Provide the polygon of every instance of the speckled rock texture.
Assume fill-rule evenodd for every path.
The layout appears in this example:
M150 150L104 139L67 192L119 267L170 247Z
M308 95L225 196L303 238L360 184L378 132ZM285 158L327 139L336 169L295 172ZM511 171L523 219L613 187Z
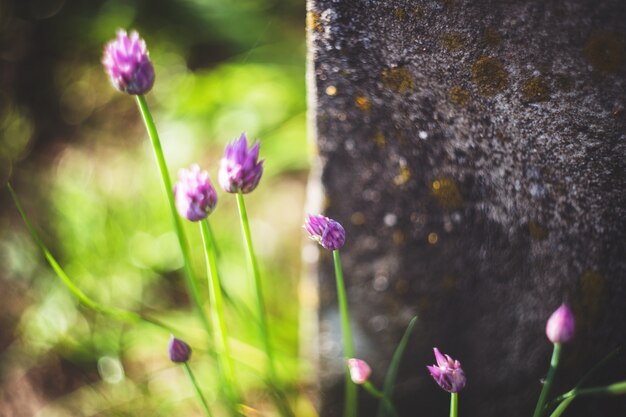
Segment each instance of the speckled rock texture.
M371 364L374 385L381 386L392 353L412 315L419 318L402 365L395 397L401 415L446 415L450 397L432 381L424 366L434 363L433 345L461 361L469 381L459 400L462 416L531 416L552 351L544 333L546 318L564 301L570 303L577 317L577 338L564 348L563 369L558 372L555 393L570 388L594 364L626 339L626 7L624 0L517 1L457 0L308 0L310 124L318 146L324 213L344 224L348 239L342 253L358 356ZM319 267L320 317L319 365L321 416L341 416L342 380L341 342L330 253L322 252ZM626 415L624 398L577 400L566 415L595 416ZM626 380L626 361L622 355L591 383ZM362 391L359 417L376 416L377 405Z

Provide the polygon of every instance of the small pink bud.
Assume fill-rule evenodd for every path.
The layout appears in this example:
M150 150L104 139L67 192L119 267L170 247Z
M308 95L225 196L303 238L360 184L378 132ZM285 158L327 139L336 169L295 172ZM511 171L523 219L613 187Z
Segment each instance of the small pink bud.
M548 338L553 344L569 342L574 336L575 330L575 321L573 313L567 304L563 304L555 311L554 311L548 320L546 326L546 334Z
M352 381L356 384L361 384L365 383L368 379L371 373L371 369L368 364L364 361L359 359L351 358L347 360L350 374Z

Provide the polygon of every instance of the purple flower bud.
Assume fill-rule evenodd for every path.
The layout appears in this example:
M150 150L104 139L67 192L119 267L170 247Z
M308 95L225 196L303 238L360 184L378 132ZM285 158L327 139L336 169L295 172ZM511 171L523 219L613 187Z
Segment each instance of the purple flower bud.
M223 190L230 193L248 193L254 190L257 186L261 178L263 171L263 160L258 160L260 144L257 140L249 150L246 134L242 133L239 139L235 140L226 146L224 156L221 160L220 168L218 178L219 183Z
M368 379L371 373L371 369L368 364L364 361L356 358L348 359L348 366L350 374L352 381L356 384L361 384L365 383Z
M329 250L335 250L341 248L345 242L345 230L339 223L331 219L321 215L308 215L304 225L304 227L308 233L310 238L318 242L320 245Z
M112 84L120 91L133 95L139 95L147 93L152 88L155 77L154 69L150 60L145 41L140 38L139 34L135 31L131 32L130 38L125 31L121 29L117 31L117 38L111 41L105 46L102 63L111 80Z
M453 393L456 393L463 389L466 383L465 375L458 360L453 360L449 355L442 355L438 349L434 347L434 353L438 364L427 367L431 375L440 387L446 391Z
M187 362L190 358L192 351L189 345L180 339L176 338L172 334L169 344L168 350L169 356L172 361L176 363L182 363Z
M569 342L574 336L575 330L575 321L573 313L567 304L563 304L555 311L554 311L548 320L546 326L546 334L548 338L553 344Z
M174 188L176 207L180 215L191 221L198 221L206 218L214 209L217 203L217 193L210 180L208 172L200 170L199 166L195 164L188 170L183 168L179 172L179 181Z

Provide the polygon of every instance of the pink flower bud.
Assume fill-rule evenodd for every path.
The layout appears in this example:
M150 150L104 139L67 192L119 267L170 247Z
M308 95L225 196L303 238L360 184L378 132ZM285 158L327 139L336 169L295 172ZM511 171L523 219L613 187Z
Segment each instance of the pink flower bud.
M466 377L459 361L451 358L450 356L441 354L437 348L434 348L434 353L436 358L437 364L427 367L431 375L440 387L446 391L453 393L459 392L466 385Z
M569 342L574 336L575 330L575 321L573 313L567 304L563 304L555 311L554 311L548 320L546 326L546 334L548 338L553 344Z
M371 369L368 364L364 361L356 358L348 359L348 366L350 374L352 381L356 384L361 384L365 383L368 379L371 373Z

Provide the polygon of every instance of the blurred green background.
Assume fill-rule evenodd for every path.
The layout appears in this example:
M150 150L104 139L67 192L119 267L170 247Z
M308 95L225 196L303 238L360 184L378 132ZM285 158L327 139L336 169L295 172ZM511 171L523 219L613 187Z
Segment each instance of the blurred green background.
M199 406L183 370L169 362L167 351L168 334L149 324L129 326L82 308L51 270L25 228L4 185L8 176L32 221L65 270L85 293L104 304L149 314L180 330L194 349L192 366L211 401L217 390L213 365L206 352L207 340L187 297L181 269L182 262L153 156L134 99L113 89L99 64L104 44L115 36L116 28L137 29L147 42L156 73L155 87L148 96L173 179L178 169L197 162L215 178L224 145L244 131L252 138L259 138L266 169L259 188L246 199L265 287L282 377L289 382L290 395L298 416L314 415L309 400L311 368L297 356L300 348L299 298L301 228L308 160L305 126L305 8L303 0L118 0L96 1L63 0L0 0L0 295L0 416L142 416L201 415ZM234 196L220 192L218 207L209 219L219 241L221 280L242 308L227 308L239 380L245 387L250 416L274 414L260 377L263 361L256 324L247 311L254 306ZM186 224L204 297L207 288L198 225Z

